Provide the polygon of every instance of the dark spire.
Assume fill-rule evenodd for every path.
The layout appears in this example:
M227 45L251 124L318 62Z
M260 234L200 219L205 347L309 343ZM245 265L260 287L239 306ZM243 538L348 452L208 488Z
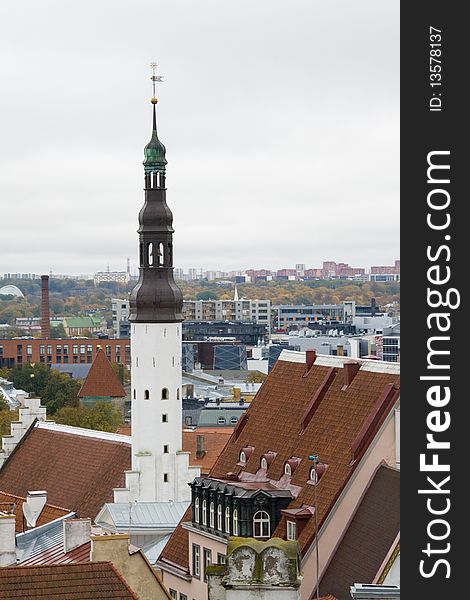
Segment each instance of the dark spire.
M144 170L145 174L145 202L139 214L139 280L131 295L129 321L134 322L179 322L183 320L182 311L183 300L181 291L176 284L173 277L173 244L172 237L174 230L172 226L173 216L166 202L165 169L167 162L165 158L165 147L158 139L156 127L156 96L152 97L153 110L153 128L151 141L145 148ZM155 83L155 73L152 79Z

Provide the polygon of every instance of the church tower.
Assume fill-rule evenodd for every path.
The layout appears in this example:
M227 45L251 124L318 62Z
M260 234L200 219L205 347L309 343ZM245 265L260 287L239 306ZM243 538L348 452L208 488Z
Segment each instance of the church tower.
M156 64L152 64L153 72L154 95L151 101L153 106L153 126L151 139L144 150L144 204L139 214L139 280L131 294L130 303L131 342L132 470L126 474L126 490L115 490L115 501L136 501L146 502L183 501L191 499L189 484L199 473L199 468L189 468L189 453L182 451L182 310L183 296L173 277L173 215L166 202L166 150L157 135L155 83L162 80L155 73Z

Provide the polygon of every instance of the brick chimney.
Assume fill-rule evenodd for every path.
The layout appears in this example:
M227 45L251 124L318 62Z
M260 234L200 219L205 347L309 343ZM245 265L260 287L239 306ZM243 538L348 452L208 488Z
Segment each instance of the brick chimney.
M50 319L49 296L49 275L42 275L41 278L41 337L44 339L50 339Z
M314 364L317 357L315 349L309 349L307 350L306 351L306 368L307 372L309 371L313 364Z
M344 380L343 390L347 388L350 385L360 368L360 362L349 361L345 362L343 366Z

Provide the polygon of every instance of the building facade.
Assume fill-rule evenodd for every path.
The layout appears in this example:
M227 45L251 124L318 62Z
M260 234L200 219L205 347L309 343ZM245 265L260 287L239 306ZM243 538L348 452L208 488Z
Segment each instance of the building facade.
M129 308L129 301L126 299L112 299L112 315L114 336L117 338L126 338L130 337Z
M65 339L0 339L0 368L4 367L11 368L28 363L43 363L48 365L57 364L91 364L95 358L99 349L103 349L109 361L115 363L131 364L131 347L128 339L109 339L81 338Z

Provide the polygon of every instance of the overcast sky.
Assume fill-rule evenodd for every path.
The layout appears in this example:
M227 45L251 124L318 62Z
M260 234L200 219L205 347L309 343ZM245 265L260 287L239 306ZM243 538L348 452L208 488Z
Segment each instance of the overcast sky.
M129 255L133 271L137 266L137 216L143 202L143 148L151 135L151 87L149 62L156 60L165 79L158 92L159 137L167 147L167 199L175 217L175 267L217 269L293 267L298 262L316 268L324 260L344 261L356 266L392 263L399 253L399 0L295 0L287 1L259 0L152 0L24 0L0 3L1 96L0 105L0 272L91 273L97 270L124 270Z

